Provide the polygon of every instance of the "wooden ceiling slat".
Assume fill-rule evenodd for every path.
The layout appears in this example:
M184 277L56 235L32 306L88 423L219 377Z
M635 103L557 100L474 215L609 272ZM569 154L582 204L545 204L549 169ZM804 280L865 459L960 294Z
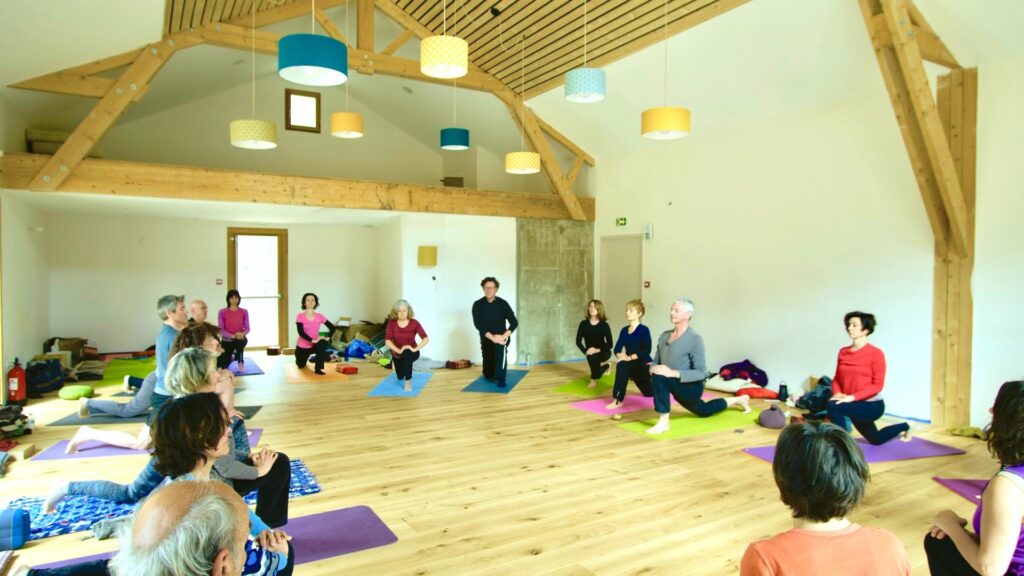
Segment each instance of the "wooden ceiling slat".
M185 0L182 16L182 23L181 25L183 30L187 30L193 27L193 19L195 4L195 0Z
M514 55L509 52L511 45L517 42L522 36L526 36L527 53L533 50L539 36L536 31L550 27L555 35L564 33L555 24L560 23L572 25L573 4L568 2L564 3L556 3L552 2L537 10L530 11L522 15L523 17L513 23L508 20L509 28L502 27L502 32L499 36L497 28L480 38L473 41L470 51L470 58L479 66L484 69L497 61L509 59L519 60L518 49ZM582 6L578 5L580 9L580 22L582 19ZM510 38L516 42L509 42Z
M174 0L165 0L164 27L163 25L164 34L166 35L171 33L170 28L171 19Z
M418 2L413 2L407 7L405 11L419 21L417 15L421 15L427 11L431 7L435 0L421 0Z
M217 0L205 0L204 7L202 15L201 23L204 25L212 21L212 18L217 5Z
M170 19L169 18L168 34L173 34L180 30L181 18L183 7L183 0L172 0L172 5Z
M491 8L494 4L493 0L479 0L479 1L467 4L467 7L459 7L459 15L458 28L460 36L467 39L477 30L482 27L487 27L489 22L494 18L489 12Z

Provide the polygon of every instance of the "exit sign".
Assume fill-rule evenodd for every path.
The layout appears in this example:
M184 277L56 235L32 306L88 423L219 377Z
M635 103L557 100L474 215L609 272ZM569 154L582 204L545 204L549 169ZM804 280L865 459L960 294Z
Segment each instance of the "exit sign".
M623 217L616 219L616 226L622 227L627 225L627 218Z

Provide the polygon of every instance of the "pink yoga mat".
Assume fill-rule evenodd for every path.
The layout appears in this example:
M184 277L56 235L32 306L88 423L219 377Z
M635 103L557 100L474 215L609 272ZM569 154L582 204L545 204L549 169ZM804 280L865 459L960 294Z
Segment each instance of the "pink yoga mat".
M607 416L615 414L621 414L654 409L654 403L653 398L640 395L627 395L624 400L623 405L618 408L610 410L606 408L606 405L611 402L611 398L601 398L576 402L571 404L572 407L603 416ZM701 397L705 401L716 398L711 394L706 393ZM674 399L671 399L671 403L677 405Z
M63 440L30 458L35 461L92 458L118 456L143 455L149 453L144 450L136 450L111 446L93 441L89 441L80 445L79 451L73 454L66 454L65 451L69 440ZM263 429L248 429L250 446L257 445L261 437Z
M975 504L980 503L982 493L987 484L988 480L960 479L933 477L934 480L962 497Z
M857 442L863 451L867 462L872 463L964 454L965 451L946 445L915 437L909 442L905 442L895 439L885 444L878 446L874 446L868 443L862 438L857 438ZM775 445L742 449L746 453L768 462L773 462L775 451Z

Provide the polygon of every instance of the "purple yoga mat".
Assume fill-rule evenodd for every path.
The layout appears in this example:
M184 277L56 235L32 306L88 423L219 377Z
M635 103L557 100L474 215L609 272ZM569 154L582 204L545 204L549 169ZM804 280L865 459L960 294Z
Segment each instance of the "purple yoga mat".
M245 370L241 371L238 370L237 362L233 361L228 367L234 374L239 376L252 375L260 375L265 373L255 362L250 359L245 361Z
M965 451L946 445L915 437L909 442L905 442L895 439L885 444L878 446L871 445L862 438L857 438L857 442L863 451L867 462L874 463L942 456L964 454ZM775 451L775 445L742 449L746 453L768 462L773 462Z
M79 446L79 451L73 454L66 454L65 450L69 441L63 440L30 458L34 461L89 458L119 456L142 455L148 454L145 450L136 450L111 446L93 441L86 442ZM250 446L257 445L262 434L263 429L248 429Z
M982 493L987 484L988 480L960 479L933 477L935 481L959 495L975 504L980 502Z
M398 541L397 537L368 506L358 506L349 508L294 518L282 529L291 536L297 565L321 560L354 552L386 545ZM55 568L88 561L109 558L113 556L112 552L87 556L34 566L34 568Z
M627 395L624 399L623 405L618 408L610 410L606 408L607 404L611 402L611 398L601 398L576 402L571 404L572 407L593 413L598 415L607 416L615 414L621 414L654 409L654 403L653 398L640 395ZM714 395L706 393L701 398L706 401L716 398ZM672 404L677 404L674 398L670 400Z

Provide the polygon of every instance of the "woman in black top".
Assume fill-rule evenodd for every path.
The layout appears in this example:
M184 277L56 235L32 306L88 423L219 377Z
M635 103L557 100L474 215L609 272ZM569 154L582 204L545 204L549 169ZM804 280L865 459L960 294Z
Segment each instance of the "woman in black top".
M606 362L610 359L613 342L604 307L602 302L598 300L591 300L588 305L586 316L579 325L576 337L576 345L584 353L590 368L591 378L588 388L596 388L597 380L610 370L610 365Z

